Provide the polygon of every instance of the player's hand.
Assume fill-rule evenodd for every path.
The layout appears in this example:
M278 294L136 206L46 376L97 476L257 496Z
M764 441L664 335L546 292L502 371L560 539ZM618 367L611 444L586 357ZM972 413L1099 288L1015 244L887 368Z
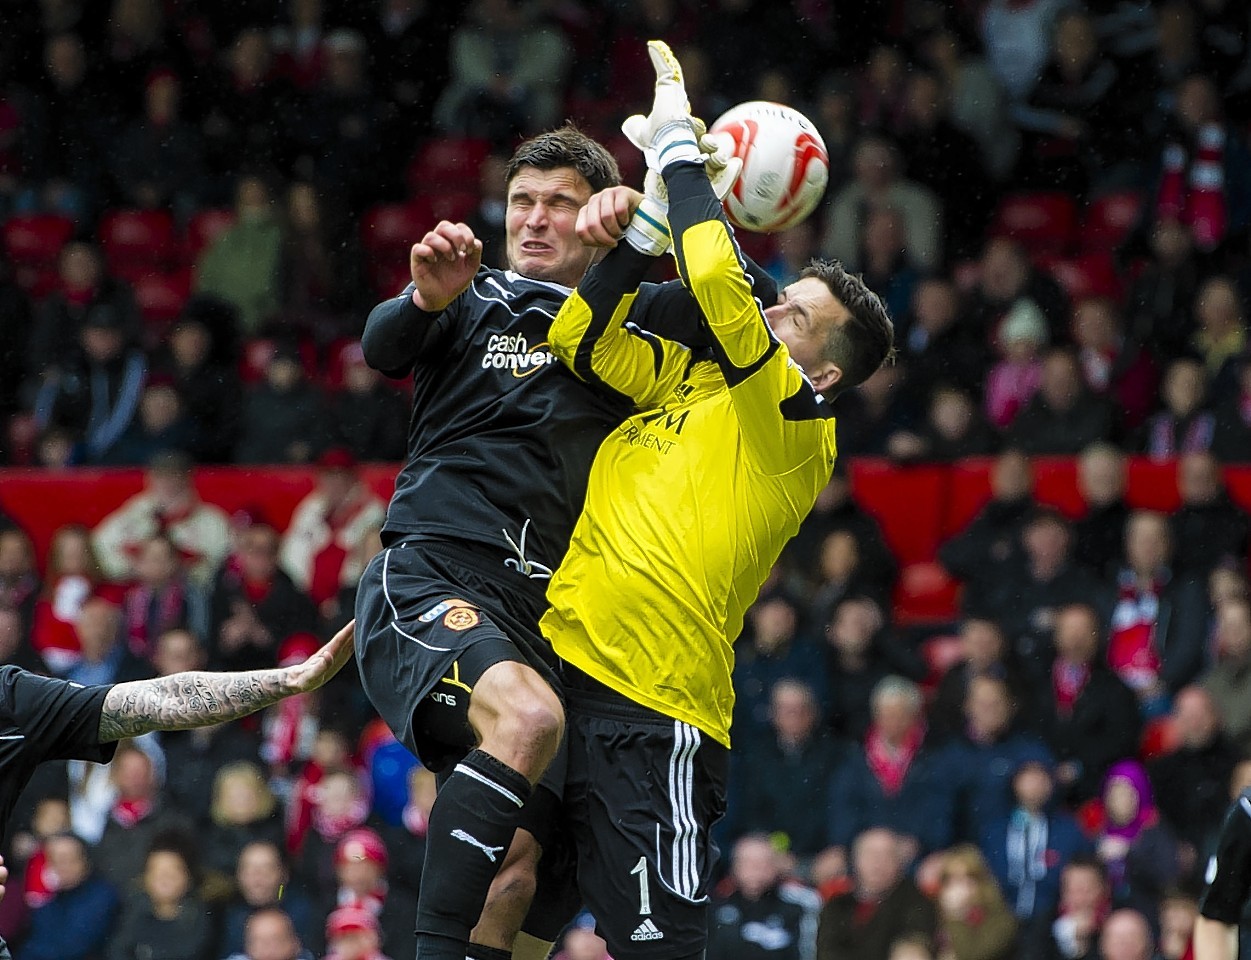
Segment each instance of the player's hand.
M690 124L697 138L704 133L703 124L695 125L684 84L684 76L679 62L669 46L662 41L652 40L647 43L649 56L656 74L655 93L651 111L647 116L635 115L627 118L622 125L622 131L635 146L644 151L650 169L659 169L658 160L652 150L654 138L659 130L671 124L684 122Z
M411 248L410 259L411 275L416 288L412 300L420 309L433 313L441 311L466 289L481 265L482 244L465 223L442 221Z
M284 668L288 675L286 679L288 687L297 692L308 692L319 688L335 675L352 657L354 652L354 635L355 621L353 620L335 634L331 640L302 663Z
M626 186L615 186L596 192L578 214L576 228L577 235L583 244L590 247L603 248L614 248L623 235L633 215L643 198L641 193Z
M4 864L3 857L0 855L0 900L3 900L8 876L8 871Z

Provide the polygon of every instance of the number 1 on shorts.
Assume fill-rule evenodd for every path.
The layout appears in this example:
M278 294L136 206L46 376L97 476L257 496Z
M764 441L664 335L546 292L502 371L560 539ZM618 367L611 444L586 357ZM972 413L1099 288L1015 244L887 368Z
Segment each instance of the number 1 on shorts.
M646 916L651 915L649 883L646 858L641 856L630 874L639 876L640 900L639 916Z

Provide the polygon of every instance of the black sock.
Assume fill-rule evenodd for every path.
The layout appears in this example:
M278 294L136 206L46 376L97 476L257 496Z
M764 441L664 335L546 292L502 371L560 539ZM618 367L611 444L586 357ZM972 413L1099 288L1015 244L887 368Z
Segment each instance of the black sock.
M466 953L466 960L511 960L511 954L509 951L478 944L471 943Z
M482 750L473 751L459 763L438 794L429 819L425 862L421 883L417 920L417 960L465 960L470 931L477 924L491 885L503 862L531 787L526 777Z

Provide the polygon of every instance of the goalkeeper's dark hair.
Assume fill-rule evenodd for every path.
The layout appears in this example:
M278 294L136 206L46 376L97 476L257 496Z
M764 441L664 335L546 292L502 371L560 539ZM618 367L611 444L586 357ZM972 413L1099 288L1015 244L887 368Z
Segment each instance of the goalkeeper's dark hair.
M800 279L814 277L822 281L851 314L846 322L832 328L823 347L822 356L839 367L843 375L828 393L832 395L862 383L884 363L893 360L895 356L893 323L880 297L867 286L861 277L849 274L839 261L814 259L800 272Z
M506 166L505 183L509 184L521 169L528 166L545 171L569 166L585 177L594 192L621 184L621 174L617 162L610 152L570 122L559 128L545 132L523 142L516 150Z

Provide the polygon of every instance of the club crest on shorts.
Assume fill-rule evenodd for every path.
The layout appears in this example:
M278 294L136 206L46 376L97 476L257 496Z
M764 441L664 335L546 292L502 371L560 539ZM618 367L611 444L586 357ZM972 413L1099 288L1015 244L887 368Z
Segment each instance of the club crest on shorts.
M455 608L463 608L471 606L468 602L458 598L450 598L442 601L418 617L418 622L425 623L430 623L446 612Z
M455 631L463 631L471 628L479 624L480 618L477 611L468 607L458 607L446 613L443 620L444 626Z

